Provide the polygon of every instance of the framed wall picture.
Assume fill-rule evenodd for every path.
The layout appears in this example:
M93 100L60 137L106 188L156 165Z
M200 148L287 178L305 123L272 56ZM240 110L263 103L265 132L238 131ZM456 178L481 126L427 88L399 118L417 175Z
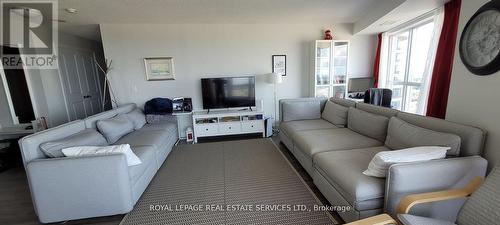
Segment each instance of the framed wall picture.
M282 76L286 76L286 55L273 55L272 58L272 72L281 74Z
M175 78L174 68L173 57L155 57L153 58L144 58L146 77L148 81L161 80L174 80Z

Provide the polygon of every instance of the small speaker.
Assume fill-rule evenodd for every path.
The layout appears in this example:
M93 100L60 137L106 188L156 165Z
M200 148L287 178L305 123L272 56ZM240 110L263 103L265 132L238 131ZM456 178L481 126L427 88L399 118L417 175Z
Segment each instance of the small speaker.
M193 107L192 106L192 99L190 98L184 98L183 106L183 110L186 111L190 111L188 112L192 111Z

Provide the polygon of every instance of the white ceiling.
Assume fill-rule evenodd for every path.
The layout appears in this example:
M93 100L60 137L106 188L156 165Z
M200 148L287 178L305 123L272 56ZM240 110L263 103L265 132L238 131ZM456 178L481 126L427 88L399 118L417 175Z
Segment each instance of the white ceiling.
M357 34L373 34L387 31L393 28L403 24L408 21L418 17L439 7L440 7L450 0L391 0L392 5L392 9L385 12L377 15L373 21L369 21L370 16L365 17L355 23L353 32ZM384 8L388 8L387 6Z
M373 28L374 24L379 24L388 11L395 15L391 19L397 18L397 14L412 15L412 8L407 6L403 12L396 11L397 13L392 12L403 4L410 2L425 2L421 4L416 4L425 7L419 9L418 13L436 6L427 3L440 2L444 0L59 0L59 19L67 21L59 24L60 31L95 40L100 40L98 24L118 23L125 24L153 23L164 24L306 24L322 24L353 23L355 27L359 27L354 33L372 33L379 30ZM79 11L74 14L66 12L64 8L74 8ZM375 10L383 5L385 11ZM362 32L368 28L368 32ZM356 23L362 24L357 26Z
M59 0L59 17L67 23L60 23L60 29L64 32L75 34L93 39L99 39L94 33L99 27L81 26L90 24L121 23L130 23L189 24L203 23L212 24L302 24L315 23L320 24L353 23L361 18L374 2L383 0ZM64 8L75 8L79 11L75 14L67 13Z

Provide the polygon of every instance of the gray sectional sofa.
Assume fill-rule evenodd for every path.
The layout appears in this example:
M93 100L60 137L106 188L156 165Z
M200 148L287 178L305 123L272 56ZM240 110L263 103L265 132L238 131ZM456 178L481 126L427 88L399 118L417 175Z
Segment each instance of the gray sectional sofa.
M351 209L339 213L346 222L353 221L386 212L395 216L396 207L401 198L409 194L433 191L465 186L473 177L486 175L487 161L479 156L482 152L486 133L481 129L444 120L406 113L395 110L342 99L308 98L280 100L280 139L312 177L315 184L333 206L346 206ZM413 163L404 163L393 165L389 168L387 178L370 177L362 174L375 154L381 151L397 150L416 146L446 146L451 147L445 159ZM437 218L448 219L455 217L451 209L461 206L458 202L449 201L439 204L427 204L414 208L411 214Z
M48 158L41 150L40 145L49 142L66 138L85 130L96 129L97 121L112 118L119 115L128 113L137 108L135 104L128 104L87 118L83 120L78 120L25 137L19 141L35 210L41 222L46 223L127 213L131 210L169 154L178 139L177 123L146 124L141 128L125 135L113 144L129 144L142 163L135 166L127 166L125 154L97 155L93 156Z

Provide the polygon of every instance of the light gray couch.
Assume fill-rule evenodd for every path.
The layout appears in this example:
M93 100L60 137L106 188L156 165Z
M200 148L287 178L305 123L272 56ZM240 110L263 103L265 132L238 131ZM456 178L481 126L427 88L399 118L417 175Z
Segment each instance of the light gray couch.
M353 221L386 212L395 216L395 209L401 198L411 194L465 186L473 177L486 175L487 161L479 156L482 152L486 133L478 128L459 124L444 120L406 113L395 110L342 99L310 98L280 100L280 139L312 177L315 184L332 205L348 206L352 209L338 214L347 222ZM447 146L452 138L456 143L446 159L415 163L396 164L390 167L387 178L376 178L362 174L375 154L381 151L393 150L411 147L436 145ZM415 207L412 214L443 219L454 219L453 209L460 206L460 202L454 201ZM327 100L333 102L338 108L330 117L344 118L344 123L334 124L324 119L326 115L322 115Z
M111 118L119 114L128 113L136 108L136 104L128 104L87 118L83 120L78 120L25 137L19 141L35 210L41 222L46 223L127 213L131 210L169 154L178 139L177 125L173 123L155 124L146 124L141 128L120 138L115 144L130 144L133 151L143 163L135 166L127 166L126 157L122 154L76 157L47 158L41 150L39 146L43 143L67 137L87 129L96 129L97 120Z

